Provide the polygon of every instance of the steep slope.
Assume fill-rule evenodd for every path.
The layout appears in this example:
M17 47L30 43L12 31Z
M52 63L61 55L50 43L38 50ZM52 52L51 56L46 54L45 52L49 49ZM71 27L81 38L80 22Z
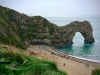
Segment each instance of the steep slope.
M4 7L0 6L0 27L1 25L0 36L3 38L0 41L4 43L12 44L13 45L18 44L15 41L17 41L21 44L20 45L24 46L22 45L26 44L24 45L35 44L42 44L40 43L46 44L50 44L50 40L51 40L54 34L55 29L57 31L58 26L55 25L51 23L44 18L39 16L30 17L24 14L22 14L14 10ZM15 42L15 44L13 43Z
M77 21L70 23L70 24L63 27L58 27L58 26L54 24L49 22L49 21L44 18L40 16L38 16L30 17L22 13L20 13L14 10L4 7L0 6L0 42L3 42L4 43L13 45L17 47L25 49L25 47L30 45L31 44L42 44L58 46L72 44L72 39L76 31L77 33L79 31L79 32L82 33L83 37L88 39L85 39L85 42L94 42L94 39L92 35L92 28L89 22L86 21L82 22L77 22ZM78 30L82 30L83 31L80 31ZM88 30L89 28L89 32Z
M0 42L13 45L20 48L25 49L25 48L24 44L20 38L20 36L19 36L17 31L16 31L13 23L6 14L4 10L6 9L2 9L0 6Z

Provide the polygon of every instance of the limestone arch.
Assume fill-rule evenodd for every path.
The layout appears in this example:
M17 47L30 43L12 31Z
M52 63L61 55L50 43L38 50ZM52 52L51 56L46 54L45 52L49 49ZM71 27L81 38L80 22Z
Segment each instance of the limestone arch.
M68 36L66 39L66 44L68 45L69 44L73 44L73 39L75 35L76 31L77 32L81 33L84 38L84 42L87 43L91 43L95 41L93 37L93 32L92 34L93 30L93 29L91 25L88 21L81 22L77 21L73 21L75 22L72 22L67 26L66 31L67 29L66 33Z

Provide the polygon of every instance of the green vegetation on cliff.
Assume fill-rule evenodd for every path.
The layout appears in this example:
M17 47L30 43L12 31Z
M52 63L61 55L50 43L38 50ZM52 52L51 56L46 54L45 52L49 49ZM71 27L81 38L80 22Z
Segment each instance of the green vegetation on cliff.
M35 58L37 57L30 56L20 52L14 52L9 50L5 47L0 47L0 75L66 75L68 74L64 72L60 70L59 71L55 63L48 60L41 59Z

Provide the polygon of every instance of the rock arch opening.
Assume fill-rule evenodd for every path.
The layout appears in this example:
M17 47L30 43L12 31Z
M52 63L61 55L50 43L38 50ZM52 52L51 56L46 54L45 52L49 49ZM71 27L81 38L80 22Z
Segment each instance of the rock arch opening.
M84 32L79 31L80 35L83 35L81 36L85 39L83 39L84 41L84 43L93 43L95 41L93 37L91 32L82 31ZM73 44L73 40L75 35L75 33L78 31L74 32L69 36L69 40L67 42L68 46L70 44ZM79 37L78 41L80 39ZM81 41L82 41L82 40L81 39Z
M72 41L74 42L72 43L80 43L78 42L84 43L84 39L83 35L79 32L76 32L74 36Z

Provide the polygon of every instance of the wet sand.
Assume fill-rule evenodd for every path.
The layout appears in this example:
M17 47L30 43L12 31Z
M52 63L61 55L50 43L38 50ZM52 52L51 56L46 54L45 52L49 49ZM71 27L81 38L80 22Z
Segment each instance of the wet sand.
M27 52L31 55L35 56L41 59L47 59L53 61L57 64L57 67L61 70L63 70L67 72L68 74L69 75L91 75L92 70L97 67L100 67L100 63L94 62L89 61L80 59L78 58L73 57L69 55L64 54L55 50L52 48L48 46L40 45L36 45L32 46L32 44L29 48L28 46Z

